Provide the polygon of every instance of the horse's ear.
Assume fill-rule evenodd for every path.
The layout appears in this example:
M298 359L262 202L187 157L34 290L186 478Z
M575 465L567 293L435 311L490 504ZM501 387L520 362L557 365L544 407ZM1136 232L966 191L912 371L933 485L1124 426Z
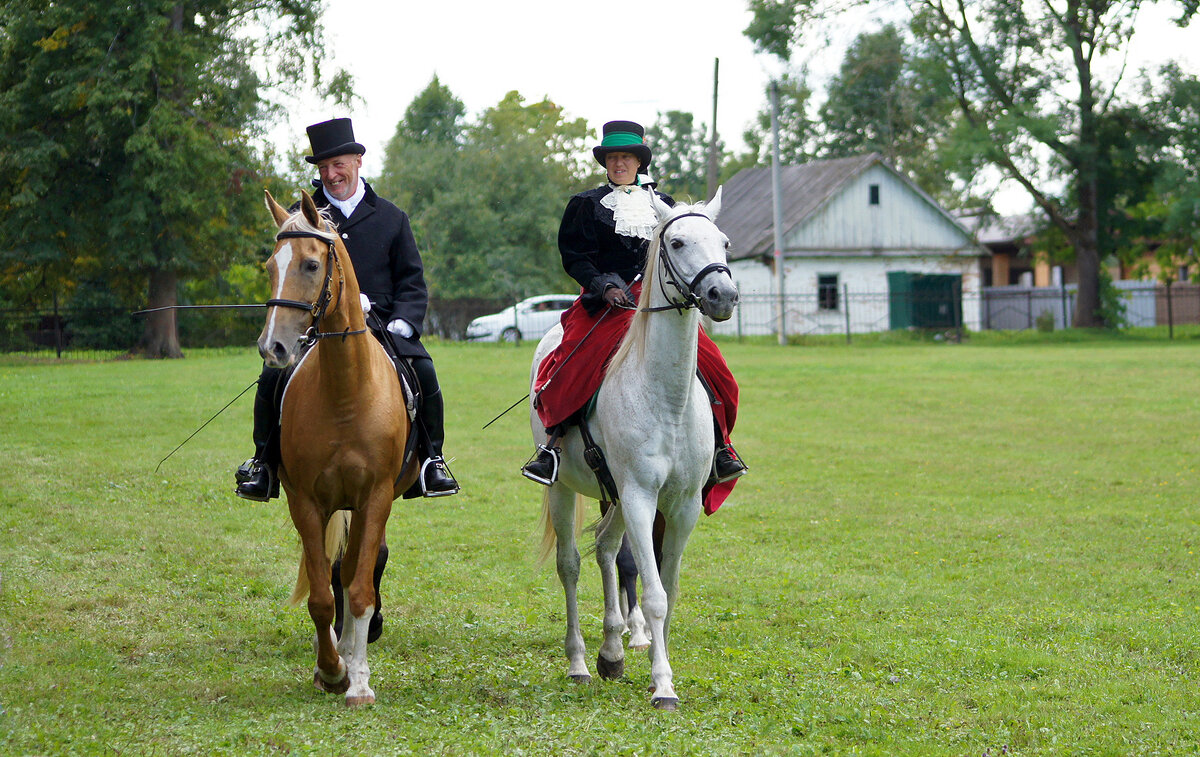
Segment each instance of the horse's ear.
M323 228L323 223L319 212L311 196L307 192L302 190L302 197L301 202L303 215L308 222L315 228Z
M720 211L721 205L722 186L718 186L713 198L706 203L704 211L705 215L711 220L715 222Z
M668 218L672 211L672 208L660 198L652 187L649 191L651 199L651 205L660 223Z
M271 213L277 225L280 227L289 216L286 210L278 204L268 190L265 190L265 203L268 209Z

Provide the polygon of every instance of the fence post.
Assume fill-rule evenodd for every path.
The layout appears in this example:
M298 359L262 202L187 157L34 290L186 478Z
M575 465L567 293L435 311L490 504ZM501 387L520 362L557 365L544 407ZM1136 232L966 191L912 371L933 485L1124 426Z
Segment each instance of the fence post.
M851 326L849 308L849 300L848 285L843 281L843 307L845 318L845 327L846 343L851 344Z
M1063 327L1065 330L1069 322L1068 320L1067 303L1065 280L1060 279L1060 298L1062 307Z
M1032 329L1034 325L1032 311L1033 292L1032 288L1026 291L1027 305L1027 329Z
M952 281L952 298L953 318L955 323L956 335L956 342L961 344L963 335L962 308L963 308L961 280Z
M53 298L53 316L56 354L56 358L61 359L61 355L63 346L62 341L62 332L59 313L58 293L56 289Z
M1169 280L1165 282L1166 288L1167 311L1168 327L1169 340L1173 340L1173 309L1171 289L1172 282Z

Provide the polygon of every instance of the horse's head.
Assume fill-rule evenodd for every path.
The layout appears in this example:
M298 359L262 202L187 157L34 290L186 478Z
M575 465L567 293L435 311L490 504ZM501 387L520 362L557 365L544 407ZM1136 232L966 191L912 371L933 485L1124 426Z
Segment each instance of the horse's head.
M721 202L720 186L711 201L690 206L670 207L651 192L652 204L659 220L658 243L659 281L673 286L662 288L670 302L677 307L697 307L706 315L716 321L729 320L740 298L727 264L728 238L715 224Z
M270 282L271 299L267 303L268 308L265 326L258 340L259 351L267 365L279 368L292 364L302 351L315 324L328 308L332 295L336 236L326 219L322 217L310 195L302 192L301 210L291 215L266 192L266 204L279 228L274 252L266 264Z

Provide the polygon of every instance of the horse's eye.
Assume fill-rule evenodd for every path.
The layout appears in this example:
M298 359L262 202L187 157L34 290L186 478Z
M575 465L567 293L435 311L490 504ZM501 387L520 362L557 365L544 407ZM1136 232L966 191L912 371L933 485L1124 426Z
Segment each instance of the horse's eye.
M318 262L314 260L309 260L304 262L303 269L304 271L310 273L314 273L318 271L320 266Z
M684 245L683 240L675 239L670 242L672 249L677 250L681 249Z

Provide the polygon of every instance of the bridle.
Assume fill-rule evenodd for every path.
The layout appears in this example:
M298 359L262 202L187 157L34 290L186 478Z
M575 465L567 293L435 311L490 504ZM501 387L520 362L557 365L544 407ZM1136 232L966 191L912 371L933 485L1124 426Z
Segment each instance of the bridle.
M665 233L669 226L679 219L692 216L704 218L712 222L711 218L702 213L688 212L668 219L658 231L658 240L659 253L666 271L666 276L659 279L659 288L666 299L671 300L664 286L663 278L674 287L684 299L682 303L676 302L663 306L642 309L643 312L659 312L669 310L677 310L681 315L685 309L697 308L702 314L707 315L703 302L696 294L696 290L701 280L709 274L715 272L722 272L732 277L731 270L723 263L712 263L704 267L688 282L671 258L665 238ZM681 284L681 280L686 282L686 286Z
M336 256L334 240L316 231L296 230L279 231L275 238L277 242L287 239L300 238L315 238L326 242L328 246L326 258L326 273L321 291L316 300L311 303L297 300L275 298L267 300L266 307L284 307L308 311L312 316L313 322L302 338L301 345L306 348L323 338L339 336L344 339L348 336L366 333L366 328L350 332L348 328L342 332L319 332L319 323L326 313L332 299L331 286L334 266L339 270L338 304L340 304L344 281L340 260Z

